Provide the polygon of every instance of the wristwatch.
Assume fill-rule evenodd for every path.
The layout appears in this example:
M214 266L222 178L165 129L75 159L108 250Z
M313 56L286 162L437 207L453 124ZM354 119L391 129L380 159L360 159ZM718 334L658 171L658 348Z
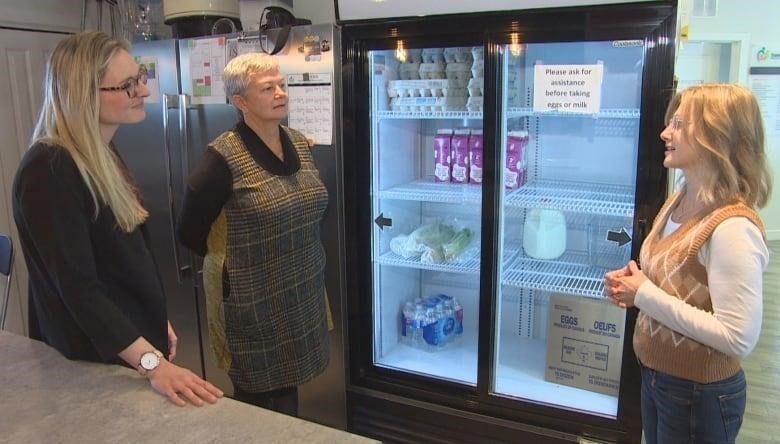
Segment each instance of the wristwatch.
M164 354L157 350L152 350L143 353L140 357L138 367L139 372L142 376L146 376L150 372L155 370L159 366Z

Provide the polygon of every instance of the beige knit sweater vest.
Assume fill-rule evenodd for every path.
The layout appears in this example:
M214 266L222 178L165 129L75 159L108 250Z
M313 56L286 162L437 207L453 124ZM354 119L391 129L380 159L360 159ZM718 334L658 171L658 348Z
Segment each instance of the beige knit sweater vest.
M730 204L699 215L684 223L674 232L661 239L661 234L674 205L680 197L679 193L669 199L659 213L648 236L644 242L640 254L641 267L646 276L668 294L702 310L713 312L708 286L707 271L698 260L699 251L720 223L731 217L746 217L764 233L764 226L756 212L742 203ZM708 383L721 380L735 374L740 368L739 359L725 354L674 331L640 311L633 336L633 344L636 355L645 366L674 376L701 383Z

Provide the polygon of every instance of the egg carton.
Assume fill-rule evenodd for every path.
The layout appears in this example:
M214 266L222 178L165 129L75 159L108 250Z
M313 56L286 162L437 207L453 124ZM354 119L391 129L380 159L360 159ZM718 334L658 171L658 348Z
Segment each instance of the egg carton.
M471 64L465 63L454 62L452 63L447 63L445 71L446 78L451 79L465 81L467 82L472 76L470 68Z
M408 63L401 63L398 68L399 74L400 79L407 80L411 80L420 79L420 73L419 75L420 67L420 63L416 62L410 62Z
M523 97L523 93L521 89L517 88L510 87L506 88L505 92L507 100L511 106L516 106L522 102Z
M484 78L471 78L468 83L467 88L470 97L484 96Z
M406 62L417 63L421 63L422 61L422 49L407 49L405 50L406 54Z
M473 61L483 61L484 59L484 48L480 46L476 46L471 48L472 58Z
M426 62L420 63L419 72L419 79L442 79L446 78L445 72L445 68L446 64L443 62L434 62L430 63Z
M421 111L425 112L446 111L461 111L466 109L466 97L398 97L390 100L390 107L392 111L410 112Z
M467 94L466 86L467 82L458 80L440 79L428 79L424 80L394 80L388 82L387 90L389 98L400 97L465 97Z
M484 97L480 96L473 96L468 98L466 105L467 110L471 112L479 112L483 110L484 101Z
M475 78L483 78L484 76L484 60L475 60L470 67L471 69L472 76Z
M423 48L421 56L423 63L444 63L445 61L443 52L444 52L443 48Z
M451 47L447 48L444 48L443 53L444 58L447 63L451 63L455 62L460 63L471 63L473 60L473 56L471 52L471 48L455 47Z

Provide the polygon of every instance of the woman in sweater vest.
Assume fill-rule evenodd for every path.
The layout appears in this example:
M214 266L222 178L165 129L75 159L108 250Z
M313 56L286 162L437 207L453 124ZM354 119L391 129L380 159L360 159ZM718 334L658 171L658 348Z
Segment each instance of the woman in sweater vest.
M178 227L179 236L183 244L204 257L203 268L209 330L213 350L221 368L227 371L233 385L235 399L295 416L298 410L297 387L323 372L329 360L328 328L324 278L325 252L320 237L320 224L329 198L315 165L308 140L299 132L280 124L288 115L288 99L284 80L275 57L260 53L247 53L232 59L224 68L223 77L226 95L244 118L210 143L200 164L190 175Z
M685 177L680 190L669 197L657 216L640 252L639 265L634 261L605 275L605 294L620 307L637 307L640 311L633 336L633 346L642 368L642 420L646 443L734 443L741 425L746 403L746 380L739 362L757 345L762 319L762 276L769 259L764 226L756 210L765 206L771 192L771 177L766 162L762 118L756 97L743 86L725 84L705 84L691 87L675 95L667 112L668 125L660 135L665 144L664 167L681 169Z

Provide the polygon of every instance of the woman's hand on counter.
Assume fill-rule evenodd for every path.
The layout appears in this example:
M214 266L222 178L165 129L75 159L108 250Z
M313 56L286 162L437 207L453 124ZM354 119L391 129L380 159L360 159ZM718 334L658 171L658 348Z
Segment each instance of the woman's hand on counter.
M164 359L162 359L158 368L147 374L153 388L159 393L167 397L170 401L179 406L185 406L188 402L196 406L202 406L205 401L211 404L216 403L218 398L223 397L223 392L215 386L199 377L188 369L176 365Z

